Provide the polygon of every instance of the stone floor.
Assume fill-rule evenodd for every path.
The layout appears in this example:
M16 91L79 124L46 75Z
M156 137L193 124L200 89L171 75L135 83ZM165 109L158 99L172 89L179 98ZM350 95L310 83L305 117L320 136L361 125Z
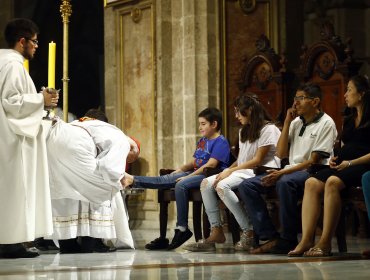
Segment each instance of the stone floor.
M333 245L334 257L318 259L302 258L289 258L285 256L273 255L251 255L244 253L235 253L232 249L229 235L225 246L218 247L216 253L196 253L186 251L180 248L175 251L146 251L143 247L145 243L156 237L156 231L141 230L133 232L137 248L136 250L120 250L116 252L107 254L85 254L63 255L50 251L34 259L0 260L0 279L62 279L148 279L153 280L158 279L162 280L171 279L282 279L286 280L293 279L347 279L351 280L358 279L370 279L370 260L362 258L360 252L365 249L370 249L370 239L348 238L349 253L343 254L336 253L336 249Z

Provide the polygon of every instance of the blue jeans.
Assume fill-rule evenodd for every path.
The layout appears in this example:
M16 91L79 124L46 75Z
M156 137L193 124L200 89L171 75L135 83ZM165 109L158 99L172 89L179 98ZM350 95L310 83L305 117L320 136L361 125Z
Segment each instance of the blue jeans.
M305 171L298 171L293 173L281 176L276 183L276 191L280 200L279 216L282 227L281 238L296 242L297 242L298 214L297 205L299 199L303 197L304 188L304 184L309 175L309 173ZM254 230L261 240L271 239L279 235L269 215L265 200L263 199L262 194L268 192L270 187L262 187L261 178L266 175L260 175L253 178L245 180L239 185L238 189L241 197L245 204L246 209L252 220Z
M175 192L177 213L177 226L188 227L188 189L200 188L200 182L206 177L203 175L198 175L192 176L178 182L176 182L176 179L186 176L192 172L180 172L178 173L174 173L161 176L150 177L144 176L134 176L134 187L138 187L152 189L162 189L175 188Z
M363 173L362 180L362 187L364 196L367 209L369 221L370 219L370 171L369 171L364 174Z

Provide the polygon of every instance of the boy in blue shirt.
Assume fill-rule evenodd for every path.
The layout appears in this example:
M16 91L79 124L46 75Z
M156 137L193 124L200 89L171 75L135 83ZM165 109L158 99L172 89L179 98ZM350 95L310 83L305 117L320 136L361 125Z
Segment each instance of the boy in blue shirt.
M154 241L160 243L165 246L156 246L156 244L151 244L154 246L146 246L147 249L165 249L162 247L167 247L168 251L174 249L180 246L192 237L192 233L188 227L188 190L194 188L199 188L201 182L205 177L203 173L204 168L208 167L224 169L229 166L229 161L230 149L228 141L219 133L222 125L222 114L217 108L207 108L198 114L199 128L202 138L198 141L196 149L193 155L193 160L182 166L170 174L166 175L153 177L141 176L133 176L126 173L121 183L126 187L130 186L135 187L154 189L162 189L175 188L176 203L177 211L177 223L174 238L168 246L168 239Z

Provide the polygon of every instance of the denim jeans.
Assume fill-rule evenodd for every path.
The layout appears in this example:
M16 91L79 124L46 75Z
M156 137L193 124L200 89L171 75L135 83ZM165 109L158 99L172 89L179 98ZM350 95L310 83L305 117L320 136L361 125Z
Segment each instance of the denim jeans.
M367 209L369 221L370 219L370 171L369 171L364 174L363 173L362 180L362 187L365 201Z
M152 189L162 189L175 188L175 192L177 213L177 226L188 227L188 193L189 189L200 188L200 184L205 177L204 175L197 175L188 177L176 183L176 179L186 176L192 172L180 172L178 173L174 173L161 176L152 177L142 176L134 176L134 187L138 187Z
M230 176L220 181L217 185L217 190L213 186L215 180L217 175L211 176L203 180L201 184L201 190L202 198L205 208L211 227L221 226L220 210L218 205L217 194L225 205L232 213L243 231L246 231L250 229L250 225L248 216L245 210L241 205L237 196L233 191L244 179L232 173Z
M295 242L297 241L298 215L297 204L299 199L303 197L304 188L304 184L309 175L309 173L305 171L298 171L293 173L281 176L276 183L276 191L278 195L280 203L279 216L282 227L282 231L280 235L283 238ZM244 202L247 210L252 220L254 230L260 239L271 239L279 235L275 228L269 215L267 207L262 195L268 191L270 187L262 187L261 178L266 175L260 175L253 178L245 180L240 184L238 188L241 198Z

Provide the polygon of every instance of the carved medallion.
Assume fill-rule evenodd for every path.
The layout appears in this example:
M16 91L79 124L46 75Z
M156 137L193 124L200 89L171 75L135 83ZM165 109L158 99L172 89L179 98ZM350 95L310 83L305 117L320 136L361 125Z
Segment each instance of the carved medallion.
M138 23L142 18L142 12L140 8L139 8L136 7L131 10L131 17L133 21L133 22Z
M243 12L247 14L250 13L251 13L255 10L256 6L256 0L238 0L239 4L240 7Z
M256 67L255 71L253 74L253 83L259 88L263 90L266 89L267 86L272 79L272 73L271 68L269 64L265 62L263 62L263 63Z
M336 60L332 53L331 53L327 51L321 54L316 61L315 66L314 72L316 72L321 78L326 80L329 79L335 70L336 64Z

